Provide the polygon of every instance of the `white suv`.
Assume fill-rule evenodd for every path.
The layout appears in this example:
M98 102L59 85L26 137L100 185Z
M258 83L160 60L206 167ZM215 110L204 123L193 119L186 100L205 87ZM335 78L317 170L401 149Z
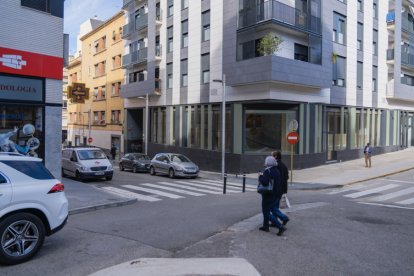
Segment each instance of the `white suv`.
M41 159L14 154L2 153L0 156L0 262L7 264L17 264L26 261L35 255L42 246L45 236L49 236L62 229L67 222L68 218L68 202L65 196L64 190L64 186L56 179L49 172L42 164Z

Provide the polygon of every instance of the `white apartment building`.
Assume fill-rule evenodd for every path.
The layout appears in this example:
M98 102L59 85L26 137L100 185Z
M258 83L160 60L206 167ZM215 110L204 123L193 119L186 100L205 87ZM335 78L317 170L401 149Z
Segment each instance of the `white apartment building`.
M202 170L219 171L221 164L221 125L224 117L226 124L226 169L230 173L254 172L261 168L264 156L277 149L282 151L286 162L290 162L290 146L285 139L292 119L299 121L299 142L295 145L294 168L304 168L363 157L363 147L369 142L374 148L374 155L403 149L414 145L413 125L414 99L414 58L410 59L410 44L414 45L413 9L409 1L363 0L227 0L181 0L135 1L124 0L125 24L123 31L124 51L122 67L125 73L125 82L121 90L125 108L124 124L125 152L142 151L145 138L146 95L149 99L148 152L151 158L158 152L181 152L198 164ZM263 55L257 50L261 39L273 32L284 40L278 53ZM226 75L226 115L221 115L222 84L212 80L220 80Z

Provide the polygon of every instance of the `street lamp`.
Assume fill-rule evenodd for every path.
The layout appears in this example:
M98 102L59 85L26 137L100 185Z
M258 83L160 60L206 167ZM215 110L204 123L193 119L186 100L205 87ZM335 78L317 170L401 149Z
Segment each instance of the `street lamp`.
M222 88L223 86L222 93L222 129L221 133L222 141L222 166L222 178L224 178L225 170L225 124L226 104L226 77L224 73L223 76L222 80L213 80L213 82L217 82L222 83Z
M148 124L149 120L148 115L149 117L148 113L149 115L148 108L148 92L145 97L138 97L138 99L146 99L146 118L145 135L145 155L148 155L147 151L148 143Z

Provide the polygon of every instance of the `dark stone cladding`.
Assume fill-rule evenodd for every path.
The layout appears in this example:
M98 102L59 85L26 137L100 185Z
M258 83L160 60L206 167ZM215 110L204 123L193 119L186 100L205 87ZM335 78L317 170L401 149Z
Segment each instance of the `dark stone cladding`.
M158 153L179 153L186 156L200 167L200 170L216 172L221 172L221 151L215 151L191 148L173 146L161 144L149 143L148 146L148 154L151 159ZM238 154L226 153L226 172L232 174L253 173L264 170L263 164L266 157L269 156L270 152L268 154L258 155ZM318 153L298 155L293 155L293 165L295 170L300 169L304 169L328 164L326 162L327 153L323 152L324 153ZM363 148L339 151L334 151L335 161L347 161L362 158L364 157ZM375 156L381 154L393 152L401 150L402 148L398 146L374 147L373 150L373 162L375 162ZM290 154L282 154L282 160L289 168L291 160Z

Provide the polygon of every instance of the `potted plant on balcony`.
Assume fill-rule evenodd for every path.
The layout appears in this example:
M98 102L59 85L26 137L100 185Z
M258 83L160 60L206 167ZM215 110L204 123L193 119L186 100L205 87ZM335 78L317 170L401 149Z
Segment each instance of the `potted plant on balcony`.
M339 55L335 52L333 52L332 55L332 62L335 64L337 60L338 56Z
M257 47L257 51L261 54L266 56L269 55L274 55L281 50L281 47L284 40L281 36L277 36L277 33L273 32L272 32L267 35L261 39Z

